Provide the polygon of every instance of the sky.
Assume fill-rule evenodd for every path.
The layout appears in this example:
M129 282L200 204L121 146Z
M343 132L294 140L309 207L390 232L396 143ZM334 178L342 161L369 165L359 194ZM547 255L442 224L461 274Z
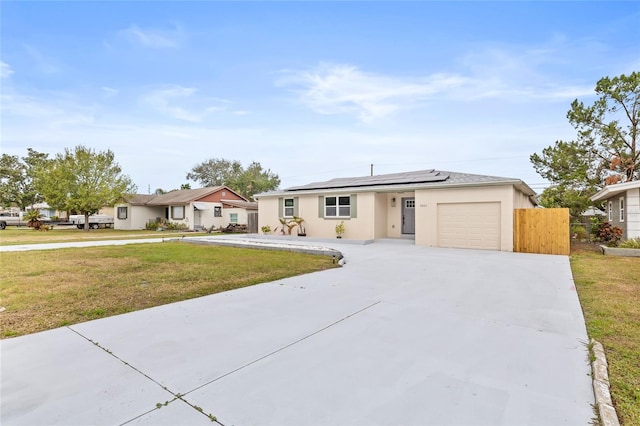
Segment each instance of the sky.
M287 1L158 1L4 1L0 2L1 152L26 157L27 147L54 155L81 144L102 152L109 149L141 193L175 189L188 182L186 175L197 164L215 157L240 161L246 168L253 160L280 176L282 188L340 177L362 176L380 174L429 169L519 178L540 193L547 184L530 165L529 156L560 140L573 140L577 134L565 117L574 98L589 104L596 100L594 90L597 80L640 70L640 1L445 2L427 1Z

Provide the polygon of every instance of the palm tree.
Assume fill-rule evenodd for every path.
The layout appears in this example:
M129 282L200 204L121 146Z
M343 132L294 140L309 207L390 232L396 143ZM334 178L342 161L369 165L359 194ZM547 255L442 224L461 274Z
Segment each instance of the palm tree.
M42 216L39 210L40 209L32 209L25 213L24 217L27 221L28 226L33 228L35 229L39 229L42 225L42 221L39 220Z

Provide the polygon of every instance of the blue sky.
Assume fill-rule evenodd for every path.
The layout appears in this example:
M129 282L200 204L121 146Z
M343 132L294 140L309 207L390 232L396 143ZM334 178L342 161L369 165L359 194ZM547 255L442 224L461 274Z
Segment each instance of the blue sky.
M124 171L132 177L140 193L180 187L192 167L209 158L240 160L245 166L255 160L279 175L285 187L338 177L367 175L373 162L375 174L436 168L443 170L522 178L539 192L545 184L531 166L528 156L559 140L576 136L565 115L575 97L590 104L597 79L640 70L640 2L344 2L340 1L286 2L201 1L197 2L56 2L5 1L1 2L1 152L24 156L28 147L53 154L81 144L100 150L112 149Z

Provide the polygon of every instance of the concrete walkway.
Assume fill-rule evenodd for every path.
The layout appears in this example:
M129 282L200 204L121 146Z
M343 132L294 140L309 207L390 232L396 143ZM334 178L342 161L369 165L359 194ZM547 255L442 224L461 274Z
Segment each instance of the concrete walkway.
M363 245L327 243L345 253L347 266L22 337L1 340L1 424L113 425L130 424L167 425L212 424L211 416L224 425L587 425L593 416L593 397L587 354L585 328L567 257L421 247L402 241ZM307 239L303 244L319 245Z

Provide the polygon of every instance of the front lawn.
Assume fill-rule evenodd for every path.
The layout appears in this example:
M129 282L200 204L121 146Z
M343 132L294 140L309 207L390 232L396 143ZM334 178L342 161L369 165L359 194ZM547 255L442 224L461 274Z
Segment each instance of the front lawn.
M609 365L609 372L613 402L622 423L628 425L640 425L640 258L633 258L606 256L596 252L580 250L571 255L571 265L576 286L584 314L589 336L603 344Z
M4 338L22 335L192 298L334 267L331 257L287 252L199 245L177 242L166 242L117 246L61 249L48 251L10 252L2 253L2 267L0 271L0 304L7 309L0 313L0 337Z
M136 230L132 231L128 230L102 229L98 229L86 231L78 229L75 227L64 226L56 227L48 231L37 231L28 227L18 227L10 226L4 230L0 230L0 245L40 244L41 243L86 241L97 240L108 240L147 238L170 238L183 235L192 236L206 235L202 232L170 231L157 232L159 231Z

